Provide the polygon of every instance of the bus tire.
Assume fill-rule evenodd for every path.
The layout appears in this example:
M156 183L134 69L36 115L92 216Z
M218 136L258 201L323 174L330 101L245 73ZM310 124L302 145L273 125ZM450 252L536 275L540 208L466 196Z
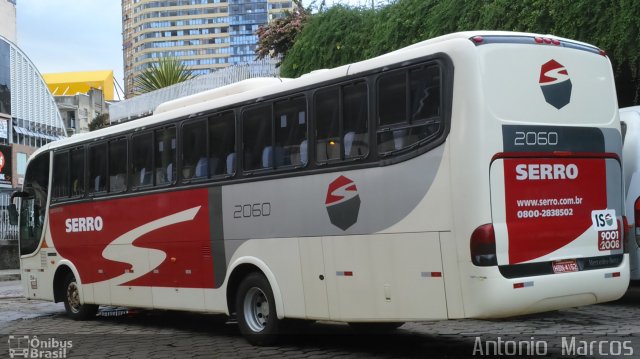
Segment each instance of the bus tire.
M402 326L405 322L348 322L349 326L355 330L362 333L372 334L383 333L387 333L395 330Z
M275 302L272 290L266 277L260 273L253 272L248 275L239 285L236 297L236 315L240 331L250 344L260 346L267 346L275 344L280 333L281 321L278 320L275 306Z
M66 314L71 318L75 320L86 320L95 317L99 306L92 304L81 304L79 286L73 274L69 273L64 281L63 292L64 298L63 298Z

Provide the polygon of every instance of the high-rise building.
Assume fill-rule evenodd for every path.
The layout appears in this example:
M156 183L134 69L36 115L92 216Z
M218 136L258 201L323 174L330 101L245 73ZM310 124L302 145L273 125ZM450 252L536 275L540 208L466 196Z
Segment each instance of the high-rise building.
M0 36L2 36L14 43L16 43L16 0L0 0Z
M192 69L194 74L204 74L231 65L254 60L257 37L255 33L259 26L283 15L285 11L293 8L292 0L122 0L123 22L123 43L125 94L128 99L134 92L134 78L159 58L167 56L176 57Z

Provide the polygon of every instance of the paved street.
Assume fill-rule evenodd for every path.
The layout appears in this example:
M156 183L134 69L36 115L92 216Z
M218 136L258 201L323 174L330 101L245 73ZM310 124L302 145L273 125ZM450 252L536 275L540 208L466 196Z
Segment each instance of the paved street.
M91 321L77 322L65 318L62 304L26 300L18 296L20 289L16 281L0 283L0 335L0 356L8 352L8 348L38 346L43 357L53 351L68 358L182 358L187 357L218 358L282 358L388 358L421 357L464 358L484 354L506 354L520 344L524 354L544 354L548 357L579 357L584 353L601 358L611 358L610 354L632 354L631 357L640 357L640 286L633 286L626 296L617 302L499 321L459 320L433 322L407 323L393 335L379 336L356 335L347 325L331 323L315 323L299 334L287 336L277 347L261 348L248 345L233 324L226 324L226 318L221 316L159 311L143 312L113 317L103 316Z

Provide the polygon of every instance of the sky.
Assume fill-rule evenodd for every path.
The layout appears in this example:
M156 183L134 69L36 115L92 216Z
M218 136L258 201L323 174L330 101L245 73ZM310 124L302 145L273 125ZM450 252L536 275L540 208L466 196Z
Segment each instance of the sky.
M122 23L121 0L17 0L16 6L17 28L17 44L36 66L41 73L105 70L113 70L116 81L123 87Z
M35 65L41 73L50 73L99 70L113 70L116 82L123 86L122 22L121 0L17 0L16 10L17 24L17 43ZM371 0L327 0L327 6L337 3L356 5L370 4ZM313 0L302 0L305 5ZM116 93L121 94L116 84Z

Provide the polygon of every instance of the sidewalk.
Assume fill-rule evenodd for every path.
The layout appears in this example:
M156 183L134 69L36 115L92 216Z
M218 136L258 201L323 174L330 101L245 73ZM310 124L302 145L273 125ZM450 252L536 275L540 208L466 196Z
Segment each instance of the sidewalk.
M11 269L7 270L0 270L0 282L5 281L21 280L20 279L20 273L19 269Z

